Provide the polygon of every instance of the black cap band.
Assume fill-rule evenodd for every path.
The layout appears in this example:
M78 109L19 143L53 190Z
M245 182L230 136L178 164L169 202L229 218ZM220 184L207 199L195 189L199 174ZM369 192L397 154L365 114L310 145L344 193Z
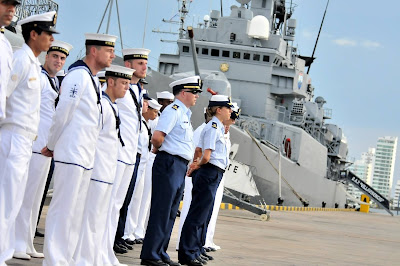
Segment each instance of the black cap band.
M133 59L143 59L148 60L148 55L140 54L132 54L128 55L125 55L124 57L124 61L130 60Z
M106 41L96 40L86 40L85 43L85 45L89 45L102 46L114 47L115 46L115 42Z
M227 107L230 108L233 106L232 103L231 103L228 101L210 101L208 107L221 106Z
M106 71L105 74L106 77L109 77L110 76L119 78L128 79L130 80L132 77L132 75L121 73L120 72Z
M51 46L48 51L47 53L52 52L50 51L55 51L63 53L67 56L69 55L69 51L66 49L62 47L55 46Z

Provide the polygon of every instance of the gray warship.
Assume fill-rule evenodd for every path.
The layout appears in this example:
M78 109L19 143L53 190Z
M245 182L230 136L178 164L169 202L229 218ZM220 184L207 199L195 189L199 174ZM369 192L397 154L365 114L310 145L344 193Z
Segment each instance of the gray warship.
M178 41L178 54L160 54L158 72L176 79L195 74L193 59L197 62L200 75L204 82L202 98L209 99L212 92L231 95L233 101L238 103L241 109L241 118L231 129L231 137L235 157L231 159L248 167L260 195L253 198L254 203L261 202L291 206L320 206L324 203L326 207L344 206L346 202L345 184L341 181L340 173L347 165L346 158L348 151L347 142L342 129L337 125L328 123L333 111L324 107L326 102L322 96L315 97L316 90L307 71L311 65L313 57L299 55L294 44L296 29L296 21L293 17L293 5L282 0L238 0L238 6L232 6L229 16L222 16L220 11L212 10L210 14L205 16L202 25L193 29L195 45L191 44L188 33L182 25ZM203 122L201 109L206 101L200 101L194 113L201 114L193 117L194 128ZM183 19L186 11L184 0L181 11Z

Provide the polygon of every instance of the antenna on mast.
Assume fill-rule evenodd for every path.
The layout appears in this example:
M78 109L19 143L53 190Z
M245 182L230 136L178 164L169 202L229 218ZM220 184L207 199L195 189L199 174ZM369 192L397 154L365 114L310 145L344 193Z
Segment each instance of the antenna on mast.
M99 33L101 27L105 17L105 16L108 10L109 11L108 16L108 18L106 30L106 34L108 34L109 26L111 19L112 6L114 1L114 0L109 0L104 11L103 15L98 28L97 33ZM115 3L117 12L117 16L118 22L119 32L121 43L121 51L123 48L123 42L121 30L121 26L120 22L119 13L118 0L115 0Z
M325 17L329 3L329 0L327 2L326 8L322 19L322 20L317 38L315 44L311 57L311 62L308 68L307 73L308 74L309 74L311 66L312 61L314 60L314 56L318 42L319 38L322 28Z

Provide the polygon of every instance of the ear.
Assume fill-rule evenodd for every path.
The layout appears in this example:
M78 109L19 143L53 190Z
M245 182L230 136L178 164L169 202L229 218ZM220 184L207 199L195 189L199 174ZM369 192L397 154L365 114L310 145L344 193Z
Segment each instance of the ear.
M31 30L30 33L30 39L35 41L37 39L38 35L38 34L35 30Z
M130 68L131 66L130 62L128 61L130 60L126 60L125 62L124 60L124 65L125 67Z

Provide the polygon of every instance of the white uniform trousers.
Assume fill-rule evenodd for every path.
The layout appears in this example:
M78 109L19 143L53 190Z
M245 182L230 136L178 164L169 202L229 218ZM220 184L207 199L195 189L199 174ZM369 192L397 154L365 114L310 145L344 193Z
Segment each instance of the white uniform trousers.
M125 226L123 239L129 238L132 240L136 239L134 232L137 226L141 202L142 200L144 185L144 177L146 166L148 159L142 156L139 164L137 177L134 190L128 209Z
M193 186L192 181L192 177L185 176L185 185L184 192L183 203L180 216L180 219L178 231L178 238L176 247L177 251L179 249L179 245L182 228L184 224L187 215L191 204L192 196L192 190Z
M115 236L118 225L120 210L122 206L126 196L130 181L131 181L134 169L134 165L128 165L118 161L117 165L116 174L112 189L111 197L109 205L107 223L105 232L103 238L103 242L104 246L102 250L103 254L103 263L106 265L114 265L119 263L119 262L114 253L113 247L114 245Z
M32 140L15 132L13 132L0 128L0 239L0 265L4 265L5 261L12 258L14 252L15 242L15 221L22 204L27 180L28 170L30 160L32 152Z
M222 200L223 196L224 187L225 175L223 175L223 176L217 190L214 202L213 210L212 215L210 221L208 225L206 236L205 247L214 247L215 245L213 238L214 240L214 238L216 223Z
M30 161L26 188L22 206L16 219L15 244L15 252L32 253L36 253L33 243L36 230L39 211L47 178L51 163L51 158L39 154L33 153Z
M144 175L143 179L144 183L143 188L142 199L140 205L137 226L133 234L136 239L144 239L146 230L150 212L151 199L152 187L152 169L154 160L156 155L150 152Z
M84 207L85 203L92 171L78 166L61 163L56 162L53 176L54 182L54 187L53 196L47 213L45 231L44 251L45 259L42 265L54 266L67 265L71 265L74 252L78 242L81 229Z
M84 213L79 241L73 258L74 262L73 265L84 265L89 266L98 265L102 265L101 242L106 228L107 218L107 213L111 195L112 188L112 184L91 180L89 186L89 188L86 200Z

